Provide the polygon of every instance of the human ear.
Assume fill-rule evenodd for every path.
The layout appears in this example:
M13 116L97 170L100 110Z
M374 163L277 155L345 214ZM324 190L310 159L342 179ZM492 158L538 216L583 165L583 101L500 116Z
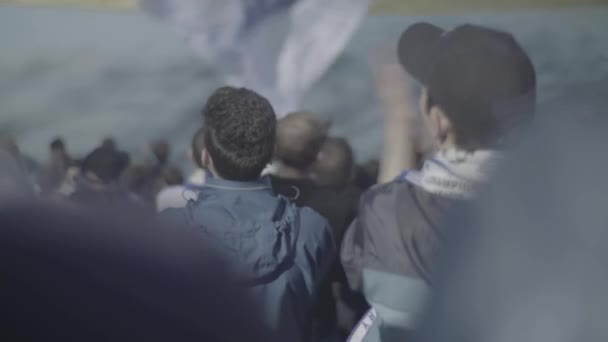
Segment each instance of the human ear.
M446 141L450 139L452 135L452 126L451 122L441 107L435 105L430 108L429 115L429 119L431 123L432 128L432 132L439 146L444 145Z
M206 148L202 150L201 160L203 165L204 166L209 169L212 169L213 165L213 161L211 156Z
M420 95L419 104L419 109L420 111L424 116L429 115L432 104L431 98L430 98L428 90L426 87L423 87Z

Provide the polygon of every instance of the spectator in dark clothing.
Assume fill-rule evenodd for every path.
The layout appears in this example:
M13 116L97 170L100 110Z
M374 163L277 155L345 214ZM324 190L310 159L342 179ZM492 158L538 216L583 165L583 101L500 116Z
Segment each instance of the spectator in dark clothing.
M370 160L362 165L357 165L355 168L354 180L353 183L360 189L364 191L368 189L377 184L379 173L379 160Z
M171 154L171 150L170 145L166 140L159 140L152 143L151 147L151 151L156 160L159 165L168 165Z
M14 154L4 149L0 148L0 204L4 205L6 202L23 201L28 201L34 199L34 189L28 179L26 174L19 161L16 159Z
M183 174L179 168L173 166L169 166L164 170L162 175L161 177L162 183L162 187L174 186L183 184L184 180Z
M152 207L154 195L154 187L150 184L151 174L152 170L148 166L141 164L133 164L126 169L120 178L121 187L135 196L145 203L148 206Z
M267 180L260 178L263 170L272 158L276 137L276 119L274 110L268 100L253 91L242 88L225 87L217 90L208 100L203 110L205 146L201 159L211 174L195 200L190 202L185 208L168 209L161 214L174 225L193 231L207 240L200 249L216 246L229 261L229 267L238 273L243 283L263 310L261 317L266 325L284 341L306 341L309 337L310 316L318 286L335 260L335 247L330 227L325 219L308 208L298 208L283 197L274 195Z
M49 161L45 168L41 170L39 183L41 187L42 192L46 194L50 194L58 190L61 185L62 184L68 170L74 163L68 152L64 141L60 138L52 140L49 147Z
M320 152L327 138L327 126L313 114L308 112L297 112L288 115L279 121L277 128L277 138L274 164L276 168L271 180L273 191L288 198L301 207L310 207L327 219L331 225L335 239L339 243L346 228L354 217L354 210L358 199L350 196L347 192L329 185L321 185L311 179L311 174ZM331 272L323 282L320 291L314 319L316 339L332 337L337 333L338 320L336 302L335 298L344 282L344 277L340 265L336 262Z
M73 160L65 175L61 185L52 196L58 198L69 197L76 191L77 183L81 183L79 187L82 191L82 180L87 178L82 176L82 168L83 160ZM118 149L116 142L111 138L105 138L96 150L105 151L107 155L114 155L116 159L121 160L123 165L128 165L130 161L130 155L126 152Z
M337 195L338 201L344 208L347 226L355 219L359 200L362 191L353 183L355 167L353 151L349 143L344 138L328 137L322 146L316 161L311 169L311 176L314 181L325 188L333 190ZM348 285L341 265L338 263L335 267L332 288L336 304L336 317L339 330L344 333L341 339L345 338L368 307L367 303L360 293L351 291ZM326 312L331 312L327 303L323 303L320 309ZM338 237L338 241L342 240L343 229ZM322 316L325 321L329 322L332 320Z
M159 192L156 197L156 207L159 212L168 208L180 208L185 207L190 200L194 200L198 197L198 193L202 188L205 183L206 177L206 168L203 164L202 155L205 148L204 138L204 129L200 128L194 135L191 142L191 146L188 154L196 169L185 183L181 183L171 186L166 187Z
M19 158L20 156L20 151L18 146L13 137L8 135L0 135L0 150L2 150L8 153L9 154L14 158Z
M113 137L108 137L102 140L101 147L104 148L112 150L117 150L117 144Z
M344 138L332 137L328 137L324 142L313 165L312 172L312 177L319 185L337 188L343 188L352 183L354 174L354 157L352 149L350 145Z
M79 175L76 180L75 191L70 195L70 199L77 203L92 207L112 207L127 204L141 204L138 198L120 186L120 178L129 165L129 156L118 151L108 149L103 147L99 147L83 159Z
M334 191L318 184L310 178L310 173L320 151L327 136L327 129L323 122L310 112L297 112L288 115L277 123L277 134L275 154L273 163L276 168L271 179L273 191L288 198L301 207L310 207L328 219L334 231L334 235L338 238L342 235L341 231L348 225L347 218L348 212Z
M32 189L36 189L38 187L37 172L39 168L39 164L31 158L23 154L20 150L15 140L12 136L8 135L0 135L0 150L1 150L9 154L14 160L30 184Z
M117 158L123 160L122 164L127 165L129 166L131 157L130 157L129 153L126 152L118 148L118 146L116 142L113 138L109 137L106 137L108 138L103 139L98 149L114 153L116 157Z
M200 235L164 227L150 220L134 216L132 212L126 211L98 214L84 211L53 207L29 201L26 206L13 205L0 207L0 267L2 274L0 289L2 296L0 331L0 340L41 342L52 341L111 341L118 342L151 341L210 342L273 341L282 342L265 329L261 318L263 310L237 286L235 277L229 273L224 261L209 248L200 248Z
M328 137L325 141L320 150L316 161L313 165L311 171L311 177L315 182L323 187L334 190L338 195L343 206L347 207L348 214L346 218L346 225L349 225L356 216L356 211L361 191L354 183L354 177L355 167L353 151L350 145L344 138Z
M171 154L171 148L169 143L165 140L161 139L153 142L150 145L150 151L152 158L150 166L153 170L155 176L159 179L165 169L169 165Z
M357 218L347 232L342 245L341 258L351 287L364 293L372 309L352 336L351 341L402 341L415 326L431 287L434 252L441 248L442 224L446 212L456 204L474 197L477 189L487 181L493 168L501 158L498 148L521 124L532 120L535 108L536 75L529 57L510 34L478 26L466 25L447 31L425 23L413 25L404 32L399 43L399 58L406 70L424 85L420 101L411 98L407 84L398 79L399 70L391 66L383 70L379 84L381 93L389 108L387 134L395 133L402 143L389 146L399 159L407 156L406 171L394 181L374 187L363 195ZM426 161L421 171L415 171L417 148L423 144L415 139L424 136L417 124L413 103L420 103L425 122L438 149L432 158ZM404 123L403 127L395 127L395 122ZM396 165L384 160L385 165ZM381 174L388 175L386 167Z
M361 191L358 187L353 184L355 167L353 151L348 142L344 138L327 137L321 147L316 160L312 165L310 169L310 177L319 188L324 189L330 189L336 194L339 206L343 208L339 213L345 214L344 221L344 227L340 227L336 228L339 241L341 240L343 229L354 220ZM311 201L310 205L314 209L317 205ZM326 210L322 208L318 209L322 211Z
M175 171L178 167L171 165L170 161L171 157L171 147L168 141L161 139L151 143L149 146L149 151L152 156L152 160L149 161L148 166L150 170L148 184L149 189L150 187L150 195L152 199L152 202L154 202L156 195L166 186L164 177L166 171L173 167L169 172Z

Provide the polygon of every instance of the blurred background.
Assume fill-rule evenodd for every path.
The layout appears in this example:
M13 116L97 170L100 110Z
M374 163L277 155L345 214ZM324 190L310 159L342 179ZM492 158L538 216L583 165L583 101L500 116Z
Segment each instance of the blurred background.
M130 152L137 152L149 140L167 138L175 148L174 162L188 168L185 151L200 119L199 111L210 92L224 83L222 77L182 39L177 36L168 23L156 19L141 11L134 0L0 0L0 132L15 136L22 150L40 161L46 158L49 140L62 135L73 153L86 154L106 136L114 136L121 147ZM541 103L555 100L564 101L580 96L583 88L590 107L600 103L608 86L608 0L376 0L345 50L322 78L304 97L302 109L313 111L333 122L332 132L350 139L359 161L376 156L380 149L382 133L382 110L378 107L367 59L373 50L393 46L403 29L411 23L424 20L449 28L463 22L478 23L512 32L531 54L539 76Z

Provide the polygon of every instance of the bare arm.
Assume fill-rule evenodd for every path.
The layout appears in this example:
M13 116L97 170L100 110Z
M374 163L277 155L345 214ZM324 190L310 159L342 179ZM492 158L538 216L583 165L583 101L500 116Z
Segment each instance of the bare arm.
M416 168L418 147L416 141L419 120L416 108L417 101L413 98L412 92L407 81L402 77L403 72L399 64L388 64L378 66L374 72L377 90L386 114L384 118L384 132L383 146L380 160L379 183L383 183L391 181L405 170Z

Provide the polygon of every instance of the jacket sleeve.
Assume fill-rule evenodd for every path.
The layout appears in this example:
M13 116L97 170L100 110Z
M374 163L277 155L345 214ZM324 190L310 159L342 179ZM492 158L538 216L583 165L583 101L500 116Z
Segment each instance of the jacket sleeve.
M347 230L342 243L340 257L343 268L350 287L355 291L362 291L362 276L364 267L369 267L369 263L375 260L382 259L383 255L390 252L386 249L392 244L390 240L396 237L391 235L390 212L394 205L392 196L390 194L393 189L393 185L389 183L378 186L369 190L362 195L359 205L357 217Z
M363 263L363 229L363 225L360 219L355 219L345 233L342 243L340 257L341 261L346 277L351 289L355 291L361 291Z
M302 214L305 219L300 229L308 230L304 233L310 237L305 248L305 255L307 266L310 270L311 277L308 286L311 293L315 292L318 286L330 270L336 260L337 249L332 229L327 220L322 217L311 209L307 208L302 208Z

